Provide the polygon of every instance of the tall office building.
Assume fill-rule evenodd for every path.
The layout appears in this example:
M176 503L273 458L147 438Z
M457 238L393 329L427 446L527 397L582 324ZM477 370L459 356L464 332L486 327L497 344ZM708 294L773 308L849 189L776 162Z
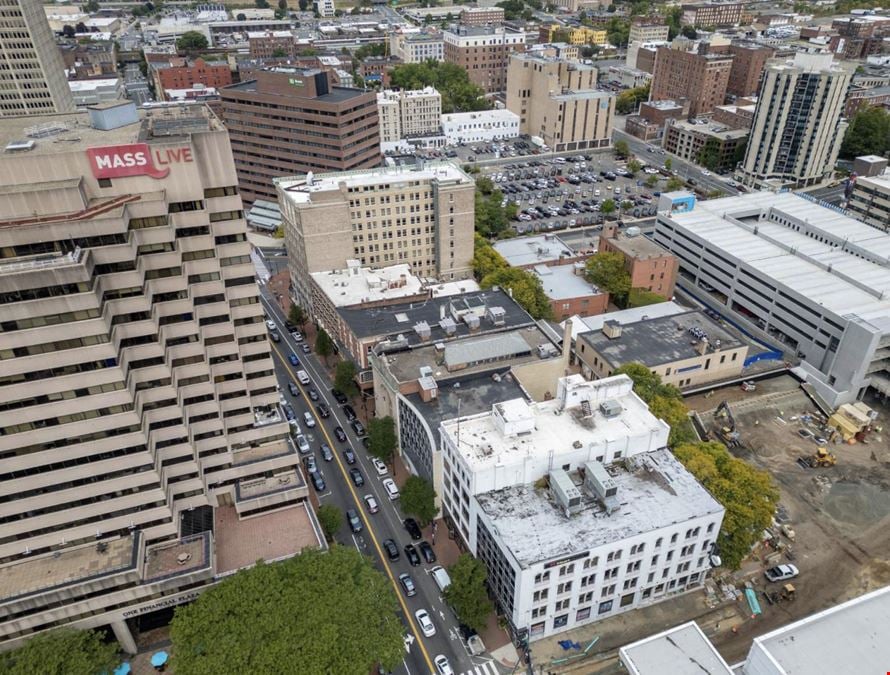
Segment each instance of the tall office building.
M322 174L276 180L289 258L289 270L294 291L301 306L312 309L310 273L346 269L349 260L359 260L362 266L383 267L407 262L416 276L449 281L472 277L475 184L458 166L449 163L433 164L422 167L391 167L361 172Z
M681 37L676 39L668 46L658 46L655 62L650 97L650 101L687 99L689 103L689 115L693 117L712 112L715 106L724 104L733 58L731 54L713 52L711 43L697 42Z
M507 69L511 54L526 50L526 33L507 30L503 27L481 26L458 26L443 33L445 61L459 66L467 71L470 81L483 89L485 93L497 93L505 90L507 85Z
M820 183L831 177L847 125L842 116L845 97L851 78L851 72L834 63L831 54L796 53L793 60L768 66L764 74L745 158L738 171L738 179L747 185L757 188L801 187Z
M46 17L42 3L29 0L1 0L0 5L0 58L4 66L0 71L0 117L19 115L29 115L73 111L75 107L65 75L62 59Z
M63 625L85 628L110 626L126 651L136 651L132 632L142 617L193 599L215 580L262 558L269 560L296 554L305 546L322 546L288 425L278 407L279 398L227 133L208 109L198 105L162 107L140 117L132 103L120 101L81 113L0 119L0 181L4 186L0 207L0 649L18 646L31 635Z
M347 171L378 166L381 162L376 93L357 89L334 86L331 72L314 69L280 67L256 72L253 78L220 90L223 120L229 131L241 193L245 202L252 203L257 199L276 200L274 178L313 171Z

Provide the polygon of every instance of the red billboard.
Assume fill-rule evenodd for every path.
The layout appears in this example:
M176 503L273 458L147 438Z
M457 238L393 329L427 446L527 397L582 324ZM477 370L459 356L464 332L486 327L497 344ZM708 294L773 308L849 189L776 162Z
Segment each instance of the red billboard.
M93 174L96 179L106 179L136 176L149 176L156 179L165 178L169 173L171 164L193 162L194 158L190 147L171 148L166 147L153 150L144 142L135 144L89 148L87 152Z

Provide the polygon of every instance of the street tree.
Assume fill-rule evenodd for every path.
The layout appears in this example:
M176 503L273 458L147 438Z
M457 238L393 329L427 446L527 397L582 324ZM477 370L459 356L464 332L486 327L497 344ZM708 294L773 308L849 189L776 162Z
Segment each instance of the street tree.
M304 310L299 305L291 304L288 315L289 322L293 324L303 326L307 318Z
M670 171L672 168L672 159L669 157L665 159L664 166L666 170Z
M389 416L383 417L376 417L369 420L367 432L368 432L368 452L373 456L388 464L392 462L393 458L398 442L393 418Z
M881 107L873 106L866 106L858 111L853 117L845 134L840 152L842 157L850 159L864 155L890 156L890 113Z
M309 0L299 0L298 3L299 9L304 12L308 10L309 4L310 6Z
M316 335L315 348L316 353L324 359L326 363L328 358L333 352L334 345L332 340L327 332L323 328L319 328Z
M283 562L268 564L261 561L254 567L242 570L210 588L192 603L177 607L170 629L173 646L172 667L178 675L208 675L218 673L335 673L347 675L365 675L378 664L392 671L404 658L403 626L398 616L398 605L391 583L373 567L371 560L350 547L334 546L329 551L307 550Z
M350 397L356 395L358 392L355 380L357 373L356 365L353 361L345 360L339 362L336 367L334 385L338 389Z
M73 38L76 33L74 26L70 25L71 24L67 24L63 26L62 31L63 36L67 38Z
M625 267L625 261L622 253L606 251L599 251L589 258L586 264L586 277L589 282L613 296L613 300L619 300L627 295L631 288L631 278Z
M542 282L538 276L520 268L509 267L496 270L482 278L480 285L486 289L496 286L510 290L514 299L521 306L535 319L548 319L552 317L552 311L549 300L544 291Z
M444 591L444 596L449 605L453 608L461 623L477 631L485 627L488 618L493 608L486 591L487 569L484 563L468 553L463 553L455 563L448 568L448 572L451 583Z
M622 139L615 142L613 148L615 155L620 158L627 158L630 154L630 148L628 142Z
M642 169L642 164L637 159L633 158L627 162L627 170L633 174L635 174Z
M186 31L176 40L176 47L178 51L190 53L206 50L209 46L207 38L203 33L196 31Z
M105 642L100 633L90 630L77 630L70 628L61 628L45 633L40 633L31 638L20 648L0 654L0 674L45 675L92 675L96 673L111 672L119 661L116 644Z
M410 475L400 489L400 498L402 510L407 514L415 517L422 527L433 521L437 513L435 502L436 494L432 484L427 479L414 475Z
M779 492L769 473L758 469L733 456L723 444L714 441L681 444L674 449L674 454L726 510L720 533L717 542L723 565L731 569L737 569L760 537L764 529L769 527L779 500Z
M320 525L328 542L332 542L336 534L341 528L343 524L343 513L337 506L330 504L322 504L317 509L316 514Z
M670 429L668 445L672 447L697 440L693 432L689 418L689 410L681 398L665 395L657 395L647 402L651 413L669 425Z
M474 240L474 251L473 266L475 277L479 280L492 273L499 270L508 268L507 262L489 243L484 237L476 232Z
M616 203L614 199L608 198L603 201L600 206L600 211L604 216L608 216L612 214L616 211L617 207Z
M492 180L487 176L480 176L475 179L476 187L483 195L489 195L493 192L494 188L494 184Z
M645 186L651 189L656 187L658 183L658 175L651 174L647 176L644 182Z
M684 181L680 178L676 176L671 176L668 180L666 184L666 190L670 192L683 189L685 185Z

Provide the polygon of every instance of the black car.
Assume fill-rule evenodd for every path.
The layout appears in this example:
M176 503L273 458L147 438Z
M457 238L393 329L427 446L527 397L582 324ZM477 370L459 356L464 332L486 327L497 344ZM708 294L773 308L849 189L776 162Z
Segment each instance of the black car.
M385 539L382 545L386 552L387 556L390 561L397 561L400 557L400 553L398 547L393 539Z
M300 391L296 384L294 382L290 382L289 381L288 386L289 391L292 396L296 397L300 395Z
M347 442L347 437L344 431L339 425L334 428L334 433L336 437L339 442Z
M330 410L328 406L323 403L316 404L316 409L321 418L326 418L330 416Z
M421 539L422 537L421 529L415 519L411 518L406 518L403 522L405 528L409 534L412 540L416 541Z
M341 391L335 388L331 388L331 393L334 398L338 404L343 405L347 403L348 399L346 395Z
M411 566L418 566L421 562L420 557L414 545L412 544L408 544L404 547L404 551L409 562Z
M349 471L352 480L354 484L358 487L364 486L364 479L359 469L355 468L351 468Z
M312 387L311 386L308 390L308 395L312 401L317 401L319 400L319 396L316 390Z
M347 421L351 422L352 420L356 419L357 415L351 405L347 404L342 407L343 412L346 417Z
M363 527L362 522L358 515L357 511L353 509L348 509L346 512L347 521L348 521L350 528L353 533L358 533L362 531Z
M295 419L295 412L291 405L287 404L284 407L285 415L288 421Z
M334 457L331 448L326 443L322 443L320 447L321 454L324 461L332 461Z
M356 458L355 454L351 448L348 448L343 451L343 455L346 462L351 465L356 463Z
M313 486L318 493L322 492L326 489L326 485L322 474L320 471L316 471L309 474L309 476L313 484Z
M437 559L436 555L432 547L427 541L422 541L418 544L418 548L425 562L429 564L435 563Z
M402 574L398 577L405 593L407 597L412 597L416 595L416 588L412 579L408 574Z
M350 424L356 435L361 436L365 435L365 428L359 420L355 419Z

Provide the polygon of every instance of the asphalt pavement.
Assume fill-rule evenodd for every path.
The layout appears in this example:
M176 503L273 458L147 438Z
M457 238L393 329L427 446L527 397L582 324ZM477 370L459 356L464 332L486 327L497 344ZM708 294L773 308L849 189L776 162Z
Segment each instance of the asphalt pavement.
M398 501L390 501L381 483L386 476L378 476L360 439L348 424L342 410L331 395L332 382L314 354L304 354L299 345L285 329L285 316L265 286L261 286L261 297L266 312L280 327L281 342L273 344L273 358L282 396L293 406L302 433L306 435L326 484L325 491L317 495L320 503L336 505L345 515L346 509L355 509L363 520L364 530L354 535L346 522L336 537L337 543L354 547L374 561L376 566L388 576L398 597L407 631L405 661L395 672L410 675L436 672L432 661L439 653L447 656L455 675L497 675L500 671L490 656L471 657L457 631L457 622L428 573L434 565L410 566L403 550L411 540L403 525ZM350 479L343 453L350 446L356 455L356 465L366 482L357 488ZM436 635L424 637L413 614L421 607L428 611L436 627ZM398 561L390 562L383 553L382 542L391 537L403 553ZM406 597L397 577L408 572L415 584L418 594L410 598ZM369 514L362 496L372 494L380 507L376 514ZM334 461L324 462L318 449L323 441L333 449ZM298 369L304 369L312 380L306 388L298 382L295 374ZM330 418L321 418L314 407L323 402L331 409ZM347 443L337 442L333 432L334 426L340 426L347 435ZM307 429L303 421L303 413L309 411L317 423L313 429ZM301 391L300 397L291 396L287 383L294 382ZM317 390L320 400L314 403L308 396L309 385ZM293 367L287 359L290 352L297 355L301 365Z

